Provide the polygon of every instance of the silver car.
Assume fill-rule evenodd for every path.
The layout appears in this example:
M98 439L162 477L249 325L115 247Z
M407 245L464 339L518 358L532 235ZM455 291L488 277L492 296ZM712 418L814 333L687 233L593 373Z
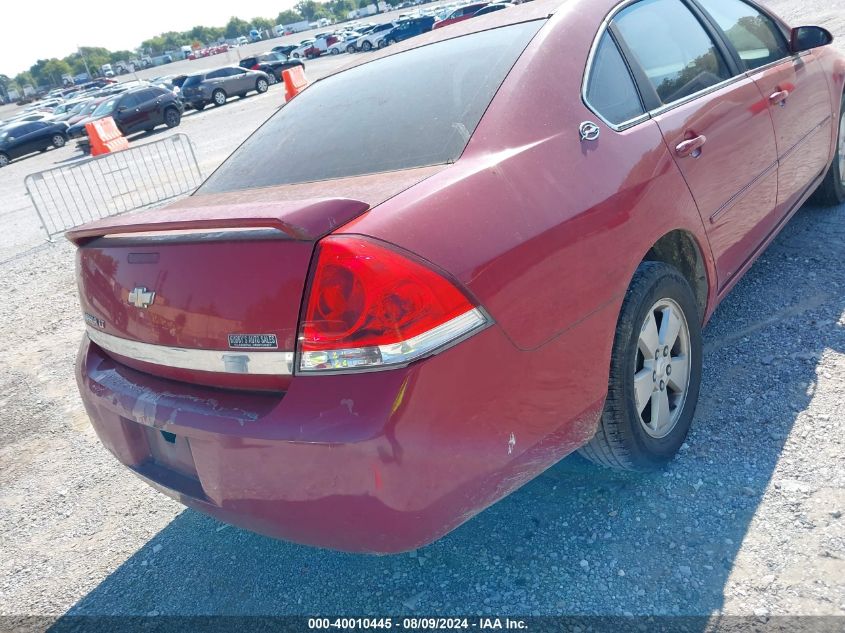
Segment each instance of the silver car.
M245 69L237 66L226 66L209 71L188 76L181 88L181 98L190 106L201 111L205 106L211 103L217 106L224 105L230 96L243 96L252 91L259 93L266 92L270 84L269 76L262 71Z

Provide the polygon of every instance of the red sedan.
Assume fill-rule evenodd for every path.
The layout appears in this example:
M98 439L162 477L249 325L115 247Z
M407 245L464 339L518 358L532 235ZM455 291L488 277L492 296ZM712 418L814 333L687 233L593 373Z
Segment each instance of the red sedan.
M661 467L679 450L692 421L701 382L701 329L721 300L806 199L837 204L845 200L845 59L830 47L831 34L819 27L790 28L756 3L740 0L568 0L558 13L558 1L538 0L406 41L311 85L267 121L188 199L158 210L100 221L69 233L78 248L79 288L87 329L78 358L78 387L100 439L116 458L163 493L221 519L274 537L350 551L393 552L417 548L442 536L576 449L603 465L638 470Z

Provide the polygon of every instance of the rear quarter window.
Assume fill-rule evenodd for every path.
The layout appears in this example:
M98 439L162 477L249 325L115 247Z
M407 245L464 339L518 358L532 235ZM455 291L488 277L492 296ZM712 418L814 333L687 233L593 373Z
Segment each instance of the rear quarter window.
M607 121L615 125L620 125L642 115L645 111L630 72L612 37L605 31L596 49L588 78L586 96L588 105Z
M314 83L273 116L233 153L199 189L200 194L330 179L446 163L459 158L488 105L523 50L545 21L539 20L484 31L431 44L369 62Z

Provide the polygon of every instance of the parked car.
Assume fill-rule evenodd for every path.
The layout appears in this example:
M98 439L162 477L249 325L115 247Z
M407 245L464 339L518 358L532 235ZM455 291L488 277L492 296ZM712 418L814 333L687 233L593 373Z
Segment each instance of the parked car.
M87 100L79 111L73 114L66 121L66 122L70 128L81 121L90 117L96 109L108 97L98 97Z
M106 117L112 117L121 133L127 135L143 131L149 131L162 124L172 128L180 124L183 107L182 101L169 90L156 86L144 86L113 95L102 101L88 118L82 120L71 126L68 131L71 138L87 136L85 125L89 122Z
M348 46L353 45L354 47L354 42L361 37L361 33L354 31L349 31L338 35L337 40L328 47L328 53L332 55L336 55L344 52L348 52Z
M486 1L481 3L470 4L457 8L453 11L445 18L435 23L433 28L437 29L472 18L477 12L488 4Z
M299 46L293 45L280 45L272 48L271 51L274 52L279 53L287 57L290 57L292 52Z
M369 51L383 46L384 38L398 23L390 22L377 25L371 30L353 43L354 49L362 51Z
M473 17L477 17L512 7L513 6L511 3L503 2L494 2L483 7L474 13Z
M314 39L307 39L301 41L299 45L291 51L290 56L291 57L296 59L308 57L307 56L306 52L312 48L314 43Z
M62 122L38 121L31 121L12 124L0 129L0 168L8 165L11 160L36 152L44 151L50 147L61 148L67 143L67 125Z
M413 18L400 23L386 34L383 39L387 45L396 43L432 30L435 20L432 15L427 17Z
M267 74L271 85L281 81L283 71L298 66L304 68L304 63L300 60L290 59L281 53L277 53L272 52L242 58L239 65L243 68L251 70L259 70Z
M189 76L183 84L181 93L182 99L198 110L202 110L208 103L217 106L224 106L229 96L243 96L254 91L260 94L266 92L270 84L270 76L265 72L258 70L250 70L233 66L226 66L206 72Z
M187 75L181 74L183 75L170 75L158 78L151 81L152 84L169 90L179 97L181 91L181 87L187 78Z
M460 35L432 33L418 46L345 69L312 84L259 128L187 199L161 209L109 218L71 231L79 271L98 269L109 281L97 286L78 280L86 330L76 367L82 399L103 445L135 473L178 501L223 520L280 538L345 550L387 552L415 549L450 531L577 449L599 464L634 470L658 468L670 461L686 440L703 377L701 326L809 195L826 205L845 202L845 56L830 46L831 33L813 25L791 29L771 13L743 0L535 1L465 24ZM101 306L126 305L124 319ZM137 233L133 240L108 237Z
M363 35L364 36L368 34L380 24L370 24L357 29L357 33L360 35L356 39L345 43L347 52L351 54L358 51L357 45L357 41L363 39Z

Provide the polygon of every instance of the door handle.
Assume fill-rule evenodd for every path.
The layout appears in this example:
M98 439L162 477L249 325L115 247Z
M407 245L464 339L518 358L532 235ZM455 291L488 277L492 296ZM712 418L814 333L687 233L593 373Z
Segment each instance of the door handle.
M779 105L782 107L786 105L786 100L790 93L788 90L780 90L775 92L769 96L769 100L772 105Z
M703 135L699 135L699 136L683 141L676 146L676 154L680 157L692 156L692 157L697 158L701 153L701 148L705 145L707 138Z

